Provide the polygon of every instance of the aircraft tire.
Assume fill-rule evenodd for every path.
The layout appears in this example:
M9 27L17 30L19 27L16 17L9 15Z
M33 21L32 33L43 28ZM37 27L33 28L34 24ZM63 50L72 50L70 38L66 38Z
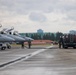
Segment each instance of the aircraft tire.
M5 50L7 48L3 47L2 46L1 50Z
M9 49L11 49L11 46L6 47Z

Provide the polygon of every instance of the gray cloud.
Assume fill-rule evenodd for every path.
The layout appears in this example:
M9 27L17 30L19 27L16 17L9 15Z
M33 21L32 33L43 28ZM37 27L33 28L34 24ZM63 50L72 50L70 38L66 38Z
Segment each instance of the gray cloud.
M49 8L50 6L52 10L52 6L56 4L54 3L58 2L54 0L0 0L0 9L3 10L3 9L8 11L12 11L10 12L14 11L18 13L22 13L23 15L23 13L37 10L40 11L46 11L51 9Z
M43 14L39 13L31 13L29 17L32 21L45 22L47 19Z
M50 28L50 23L52 27L53 25L54 27L52 28L55 28L56 24L58 25L60 24L62 28L64 24L64 27L67 23L68 20L68 25L66 26L69 26L69 23L71 25L75 24L73 25L76 25L76 10L75 12L76 8L76 0L0 0L0 21L3 21L1 22L7 25L12 25L12 23L15 23L17 26L18 22L19 22L24 25L26 25L26 23L28 24L31 29L30 24L32 25L36 24L36 26L39 21L39 24L37 25L41 26L43 23L49 26L47 26L48 28L46 29ZM53 21L54 20L56 21ZM68 27L67 28L68 30Z
M76 10L74 10L69 12L68 11L67 17L68 15L68 19L70 19L74 21L76 21Z
M49 12L49 13L54 11L55 10L60 10L61 12L65 11L69 11L74 10L76 9L76 5L75 4L76 0L74 3L74 0L72 1L73 0L68 1L70 0L0 0L0 10L4 10L8 11L12 13L12 12L16 12L18 14L25 14L30 12L31 11L38 11Z

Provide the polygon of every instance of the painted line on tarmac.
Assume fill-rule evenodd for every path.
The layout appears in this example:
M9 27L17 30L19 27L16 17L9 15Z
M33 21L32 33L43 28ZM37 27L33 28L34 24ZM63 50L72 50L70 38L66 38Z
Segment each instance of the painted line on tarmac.
M15 63L18 62L29 59L30 58L33 56L34 56L42 52L43 52L48 49L53 48L53 46L48 46L50 47L46 47L45 49L39 49L39 50L32 53L27 54L24 56L18 58L14 60L4 63L0 65L0 68L2 68Z

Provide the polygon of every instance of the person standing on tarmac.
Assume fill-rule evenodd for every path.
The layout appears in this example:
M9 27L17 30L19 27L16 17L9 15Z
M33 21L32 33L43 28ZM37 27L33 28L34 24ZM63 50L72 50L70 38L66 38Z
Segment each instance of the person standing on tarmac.
M59 48L61 48L61 43L59 39Z
M31 41L29 39L28 44L29 49L31 46Z
M24 48L24 42L22 42L21 45L22 48Z
M61 48L61 45L64 49L64 36L60 36L59 43L59 48Z
M61 48L62 43L63 45L63 40L62 36L60 36L59 43L59 48Z

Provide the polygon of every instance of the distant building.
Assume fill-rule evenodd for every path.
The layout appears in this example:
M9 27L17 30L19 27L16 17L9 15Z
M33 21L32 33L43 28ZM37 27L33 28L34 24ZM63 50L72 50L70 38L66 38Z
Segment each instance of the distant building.
M37 32L38 33L44 34L42 33L44 33L42 29L38 29Z
M43 38L44 33L42 29L38 29L37 32L41 37L42 40Z
M74 30L69 31L70 34L75 34L76 36L76 31Z

